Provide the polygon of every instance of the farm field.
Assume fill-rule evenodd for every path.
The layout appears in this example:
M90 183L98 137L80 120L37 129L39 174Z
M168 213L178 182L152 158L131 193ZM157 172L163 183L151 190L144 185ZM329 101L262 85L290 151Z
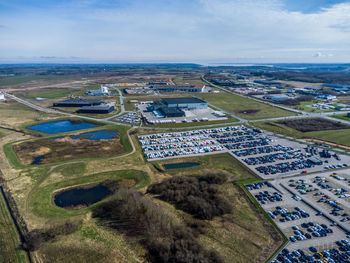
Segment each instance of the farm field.
M195 95L200 98L205 100L210 103L229 112L233 113L242 118L249 120L277 117L291 116L295 115L295 113L288 111L262 103L230 93L220 91L220 93L200 94Z

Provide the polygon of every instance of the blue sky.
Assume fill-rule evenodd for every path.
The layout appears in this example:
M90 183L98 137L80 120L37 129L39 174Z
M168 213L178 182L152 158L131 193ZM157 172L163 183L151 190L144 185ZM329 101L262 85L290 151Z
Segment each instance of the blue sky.
M218 62L222 63L271 62L350 62L350 1L334 0L150 0L146 1L140 0L125 1L121 0L0 0L0 62L80 62L86 63L95 62L114 63L131 62L186 62L209 63Z

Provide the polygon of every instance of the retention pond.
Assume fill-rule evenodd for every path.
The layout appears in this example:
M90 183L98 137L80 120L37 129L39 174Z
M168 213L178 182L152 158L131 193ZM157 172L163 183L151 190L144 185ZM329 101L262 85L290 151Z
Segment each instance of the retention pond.
M182 163L178 163L166 164L163 165L166 170L175 169L183 168L187 168L196 166L200 165L200 163L192 162L186 162Z
M29 129L49 134L52 134L66 132L85 129L96 127L97 125L91 123L78 121L63 120L61 121L57 121L44 123L31 126L27 127Z

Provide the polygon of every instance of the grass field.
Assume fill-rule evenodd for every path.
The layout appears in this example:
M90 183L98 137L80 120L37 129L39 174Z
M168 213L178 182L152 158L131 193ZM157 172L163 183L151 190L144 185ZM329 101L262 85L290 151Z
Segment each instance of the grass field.
M88 207L77 210L70 210L57 207L53 203L53 196L54 192L64 188L69 188L75 186L94 184L109 180L134 179L136 183L132 188L138 189L143 187L149 183L149 178L145 172L137 170L118 170L116 171L106 172L84 176L72 179L69 179L40 187L32 194L32 198L30 200L30 207L33 212L38 216L46 218L59 218L64 219L84 214L90 211L94 207L99 204L97 203Z
M197 75L188 75L176 76L176 77L172 79L175 84L178 85L184 84L185 86L186 84L193 85L205 85L206 83L201 80L201 76L199 74Z
M203 99L212 104L229 112L233 113L242 118L249 120L277 117L290 116L296 115L295 113L291 112L275 107L247 98L237 95L226 92L220 90L220 93L196 94L196 96Z
M345 121L350 121L350 116L349 118L347 114L336 114L338 115L330 116L331 117L336 119L347 120Z
M350 146L350 129L331 130L319 131L305 132L301 132L278 123L274 122L257 122L253 125L259 128L295 138L312 138L319 139L332 142L343 145Z
M0 192L0 262L23 263L27 262L27 258L25 252L20 249L21 242L8 210L2 194Z
M43 80L53 80L70 79L74 79L77 77L73 77L68 75L64 76L54 75L20 75L16 76L11 76L0 79L0 87L11 86L22 84L27 82Z
M22 104L18 103L14 101L8 101L6 102L0 102L0 126L9 127L19 127L19 125L24 123L27 122L34 121L44 117L55 117L55 115L45 113L37 111Z
M220 171L225 173L229 175L230 180L238 180L250 178L255 178L257 177L238 161L229 154L224 152L223 154L219 154L211 155L196 157L182 158L153 162L154 164L158 164L162 167L163 164L169 164L185 162L191 162L200 163L200 165L198 166L186 168L166 170L166 173L173 175L180 176L185 176L190 175L194 173L199 175L203 175L209 171Z

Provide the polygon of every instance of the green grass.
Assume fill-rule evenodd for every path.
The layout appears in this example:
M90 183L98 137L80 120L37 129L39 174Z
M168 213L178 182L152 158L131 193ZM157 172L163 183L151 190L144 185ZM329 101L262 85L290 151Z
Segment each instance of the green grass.
M78 162L80 163L76 163L66 164L55 169L55 172L59 172L64 176L68 177L73 175L75 176L84 174L86 170L86 163L82 162Z
M235 114L240 117L248 120L252 120L259 119L276 117L291 116L295 115L295 113L275 107L244 97L234 94L226 92L220 90L220 93L196 94L196 96L222 109ZM254 111L250 114L249 111Z
M18 234L11 217L2 194L0 194L0 262L9 262L13 263L28 262L26 254L23 250L20 249L21 242Z
M256 122L253 126L279 134L299 139L302 138L311 138L324 140L348 146L350 146L350 129L330 130L319 131L305 132L298 131L282 124L279 124L275 122Z
M75 210L71 210L65 209L55 206L53 202L53 198L54 192L60 189L66 188L70 188L75 186L88 185L96 184L108 180L134 179L136 183L133 188L138 189L144 187L150 183L150 179L146 173L142 171L136 170L119 170L117 171L105 172L72 179L47 185L39 188L33 193L30 200L30 209L38 216L46 218L59 218L66 219L75 216L81 215L86 213L92 209L92 208L97 206L100 202L97 203L85 208Z
M331 117L337 119L343 120L350 121L350 117L348 117L348 114L336 114L338 115L330 116Z
M0 87L7 86L17 85L32 81L45 80L64 79L75 79L78 77L73 77L68 75L64 76L52 75L19 75L17 76L10 76L0 79Z
M171 163L192 162L196 162L201 164L198 166L186 168L174 169L166 170L167 173L175 175L202 175L206 173L206 171L211 170L222 171L230 175L230 180L252 179L256 180L256 176L237 160L228 153L221 153L223 154L218 154L195 157L182 158L153 162L153 163L157 165L161 165Z
M26 98L34 100L38 97L49 99L52 99L65 97L71 94L76 94L76 91L80 91L80 89L54 88L42 88L44 89L40 89L25 91L17 95L20 97Z

